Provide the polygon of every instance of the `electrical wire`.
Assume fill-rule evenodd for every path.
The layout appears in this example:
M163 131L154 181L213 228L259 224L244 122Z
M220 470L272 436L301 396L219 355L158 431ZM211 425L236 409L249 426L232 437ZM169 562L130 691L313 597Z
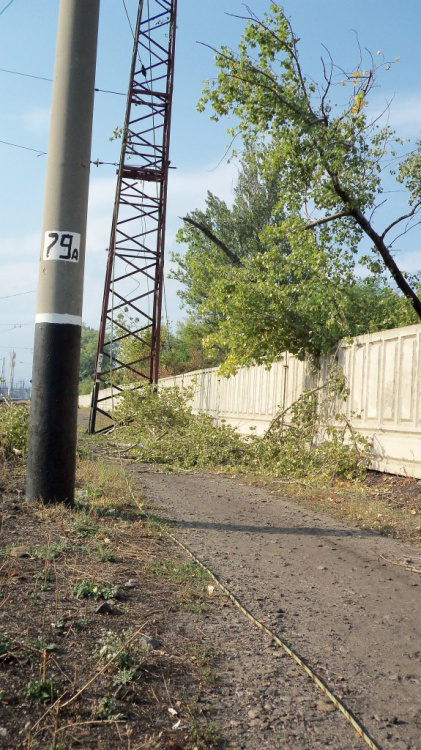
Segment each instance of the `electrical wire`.
M17 75L22 77L26 77L49 82L52 82L53 79L39 76L35 75L7 69L0 68L0 72L4 72L10 74Z
M130 19L127 9L126 5L125 0L122 0L128 23L130 27L130 29L134 40L134 32Z
M37 153L38 156L47 155L47 152L32 148L6 141L0 139L0 143L6 145L13 147L31 151ZM98 167L104 165L108 165L113 166L118 168L119 164L115 162L111 162L101 161L98 159L94 160L91 160L91 164Z
M28 147L3 140L0 140L0 143L13 147L14 147L30 151L37 153L38 156L44 155L48 154L45 151Z
M23 347L13 346L13 350L24 350L32 352L33 351L33 347ZM11 347L9 346L0 346L0 349L6 349L10 350Z
M10 0L7 4L0 12L0 16L13 4L14 0Z
M0 68L0 72L7 73L13 75L17 75L21 77L25 77L48 82L53 82L53 79L41 76L25 73L18 71L8 69ZM113 90L106 90L101 88L95 87L95 92L106 93L121 96L126 96L126 94L122 92L118 92Z
M0 300L7 299L14 297L21 296L34 293L38 290L29 290L31 291L22 292L0 297Z
M30 325L32 326L35 324L33 323L27 323L25 324L12 324L12 327L4 330L1 330L0 333L1 334L22 328L22 327Z

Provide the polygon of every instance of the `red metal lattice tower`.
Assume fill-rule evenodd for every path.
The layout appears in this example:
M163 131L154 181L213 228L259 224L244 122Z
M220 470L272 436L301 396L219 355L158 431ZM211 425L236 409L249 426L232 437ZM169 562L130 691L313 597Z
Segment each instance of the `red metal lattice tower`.
M176 27L177 0L140 0L135 32L131 71L124 126L122 132L122 144L109 248L89 425L89 433L95 433L97 411L113 419L100 405L107 399L101 393L101 388L111 387L118 392L123 390L124 382L130 381L132 387L140 387L158 382L161 310L162 304L166 206L169 160L170 131ZM133 346L123 346L126 341L133 342Z

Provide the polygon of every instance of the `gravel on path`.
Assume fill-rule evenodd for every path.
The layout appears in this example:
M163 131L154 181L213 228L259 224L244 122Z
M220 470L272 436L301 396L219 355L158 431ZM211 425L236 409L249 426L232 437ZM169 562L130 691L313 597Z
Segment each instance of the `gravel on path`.
M310 663L337 696L341 698L382 750L421 750L421 580L417 574L386 561L418 556L417 548L342 523L321 512L311 511L268 492L220 475L159 473L151 467L141 466L136 470L151 509L174 522L173 533L189 547L254 615ZM280 747L295 750L322 747L351 750L366 746L345 719L287 656L247 622L226 608L215 637L225 661L223 685L213 694L212 705L231 747L249 750Z

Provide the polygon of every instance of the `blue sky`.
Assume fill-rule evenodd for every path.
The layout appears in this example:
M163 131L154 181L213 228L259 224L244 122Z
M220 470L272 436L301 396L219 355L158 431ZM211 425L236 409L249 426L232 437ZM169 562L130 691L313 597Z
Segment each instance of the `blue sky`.
M38 152L47 152L50 109L51 82L0 71L0 140L26 147L32 151L0 143L0 187L2 198L0 206L0 362L14 348L17 354L15 380L30 379L39 248L40 242L46 158ZM202 205L208 189L220 197L230 201L236 172L235 165L221 161L227 144L226 123L211 123L208 114L198 114L195 108L201 93L203 80L214 76L213 54L201 42L217 47L225 43L235 48L245 23L226 14L246 15L245 5L238 0L179 0L171 153L172 166L168 208L167 259L175 248L175 234L180 224L179 215ZM356 31L361 46L375 53L379 50L389 59L400 58L400 62L382 77L382 87L375 91L372 104L380 110L393 97L390 120L403 136L417 137L421 130L421 46L419 40L421 7L418 0L404 0L398 3L387 0L285 0L284 8L301 40L301 57L304 70L315 78L320 78L320 57L326 54L322 45L328 48L335 62L347 69L357 60ZM0 0L0 68L52 79L59 0L14 0L8 8L8 0ZM115 168L92 166L83 319L89 325L98 328L115 185ZM101 0L101 10L96 87L121 92L127 91L132 39L122 0ZM102 93L96 93L92 158L104 161L118 161L120 144L109 140L114 128L123 122L125 97ZM415 232L402 244L400 259L402 266L411 270L419 269L419 233ZM174 282L166 282L167 315L171 321L182 318ZM250 0L249 7L260 17L269 7L269 0ZM138 0L126 0L126 6L133 23L137 12Z

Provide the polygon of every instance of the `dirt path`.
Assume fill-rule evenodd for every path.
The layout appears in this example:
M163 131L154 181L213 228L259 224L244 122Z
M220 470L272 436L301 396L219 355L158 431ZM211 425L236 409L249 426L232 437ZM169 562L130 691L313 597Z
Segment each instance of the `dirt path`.
M309 661L332 689L356 715L379 746L385 750L421 750L421 576L381 559L397 560L420 555L416 548L342 524L321 513L309 511L257 488L246 486L222 476L160 474L142 465L138 475L152 509L175 521L174 533L204 561L253 614ZM341 750L365 747L342 716L332 709L308 678L301 675L289 657L284 657L259 634L251 634L250 625L244 620L245 643L237 634L229 643L229 627L218 635L225 654L227 681L222 692L221 722L236 734L239 748L287 747L294 748L334 747ZM243 711L244 727L240 728L239 712ZM234 718L230 723L226 718L229 711Z

